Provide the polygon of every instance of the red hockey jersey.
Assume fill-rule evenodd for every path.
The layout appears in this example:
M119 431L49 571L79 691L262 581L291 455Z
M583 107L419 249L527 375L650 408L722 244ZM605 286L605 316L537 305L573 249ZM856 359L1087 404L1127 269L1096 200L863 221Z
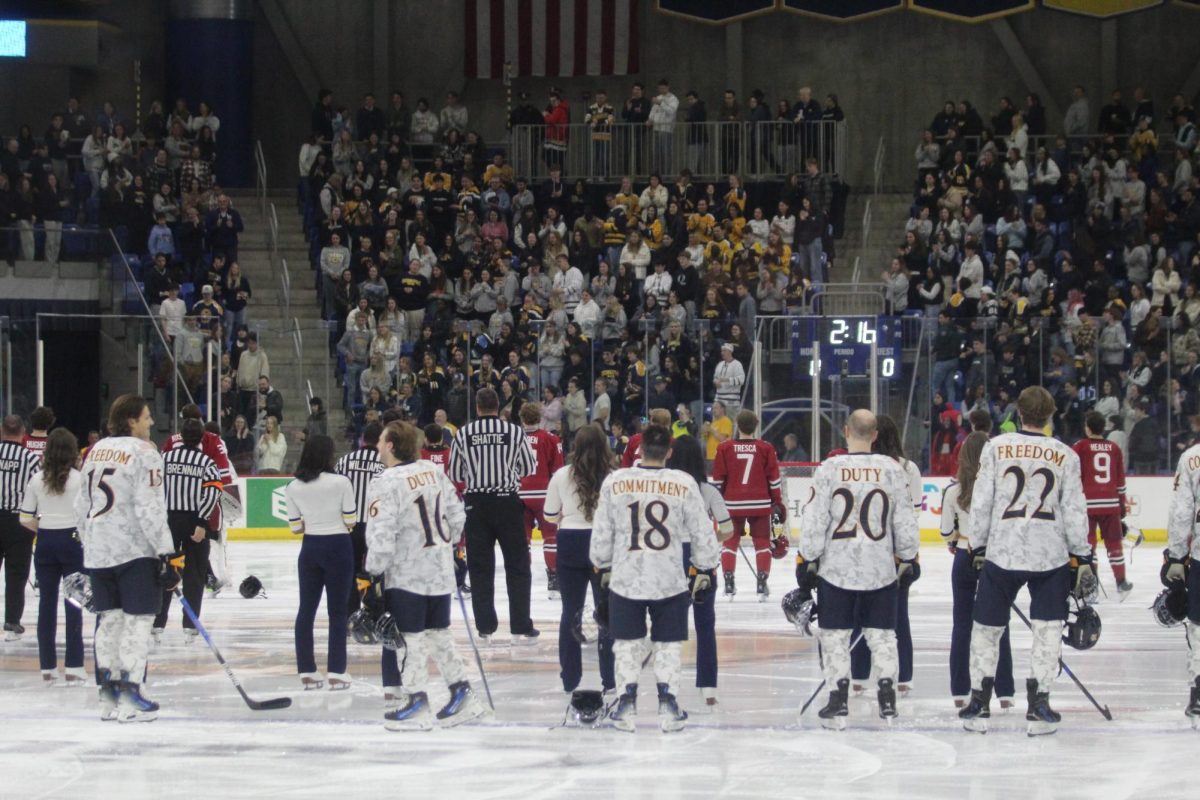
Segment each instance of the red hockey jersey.
M563 458L561 442L558 437L542 429L525 432L526 439L535 457L536 466L534 472L521 480L519 495L525 501L544 502L548 484L552 475L563 466Z
M783 508L781 493L781 478L775 449L767 442L757 439L730 439L718 444L713 465L712 481L722 493L731 517L758 517L769 516L774 505Z
M444 447L436 449L421 448L421 458L432 462L441 466L448 476L449 473L450 447Z
M39 435L25 435L23 442L23 446L27 449L37 454L40 459L44 458L44 454L47 446L48 437Z
M200 448L203 453L213 460L218 469L223 485L227 487L233 484L237 477L231 466L225 445L220 436L209 431L205 431L202 439ZM162 444L162 452L166 453L182 446L182 435L176 432Z
M1110 516L1123 514L1126 490L1123 457L1119 446L1105 439L1083 438L1071 447L1079 457L1082 483L1088 514L1094 516Z
M640 461L642 453L641 449L642 433L639 432L634 434L629 440L623 452L621 463L622 468L628 468L636 466Z

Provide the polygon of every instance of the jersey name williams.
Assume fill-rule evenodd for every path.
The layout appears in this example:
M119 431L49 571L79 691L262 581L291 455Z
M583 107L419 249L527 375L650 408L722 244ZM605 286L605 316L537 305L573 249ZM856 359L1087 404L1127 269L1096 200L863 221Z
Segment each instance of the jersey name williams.
M1021 459L1044 460L1061 467L1064 463L1065 453L1049 447L1033 444L1009 445L1005 444L996 446L996 457L1003 460L1014 459Z

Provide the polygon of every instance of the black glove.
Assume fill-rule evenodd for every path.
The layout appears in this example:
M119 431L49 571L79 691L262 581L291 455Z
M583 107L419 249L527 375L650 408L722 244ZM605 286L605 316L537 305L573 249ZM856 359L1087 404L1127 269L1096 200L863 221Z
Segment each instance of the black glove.
M611 570L606 569L593 572L591 578L594 595L596 599L594 618L599 625L607 627L609 623L609 597L608 580L611 576Z
M1160 581L1165 587L1172 588L1173 584L1181 584L1186 580L1188 568L1188 556L1177 559L1170 555L1169 549L1164 549L1163 556L1163 565L1160 571Z
M710 601L711 596L715 591L716 586L715 582L716 570L712 569L702 571L690 564L688 571L688 588L693 600L696 605L702 605Z
M968 548L968 554L971 559L971 566L977 575L982 569L986 559L986 547L980 547L978 548Z
M359 572L355 578L356 586L362 599L362 605L368 612L372 619L378 619L386 610L386 602L384 598L384 584L382 575L373 576L365 572Z
M914 557L913 559L900 561L897 568L897 577L900 589L907 589L916 581L920 578L921 570L918 557Z
M171 553L173 554L160 555L156 578L158 585L164 592L173 591L180 585L181 580L179 570L184 566L185 556L181 553Z
M798 588L810 595L816 589L818 580L819 559L812 561L806 561L801 555L797 554L796 559L796 579Z
M1095 587L1095 578L1092 567L1093 561L1091 554L1083 555L1071 555L1070 560L1071 582L1071 593L1077 598L1082 598L1090 593Z

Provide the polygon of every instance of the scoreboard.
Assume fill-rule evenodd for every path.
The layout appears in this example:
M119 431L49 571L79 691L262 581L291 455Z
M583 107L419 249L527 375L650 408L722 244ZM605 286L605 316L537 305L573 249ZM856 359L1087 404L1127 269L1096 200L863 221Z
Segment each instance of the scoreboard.
M814 375L825 377L836 375L847 377L864 377L870 375L871 351L874 344L877 363L877 376L883 379L894 379L899 377L902 353L902 327L898 318L873 316L835 316L831 317L796 317L791 322L793 365L792 371L794 379L805 379Z

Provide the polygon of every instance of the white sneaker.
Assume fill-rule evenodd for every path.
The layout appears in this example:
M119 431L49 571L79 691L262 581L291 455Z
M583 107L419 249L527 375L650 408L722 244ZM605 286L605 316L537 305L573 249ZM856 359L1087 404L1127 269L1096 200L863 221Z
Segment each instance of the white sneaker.
M299 675L302 685L305 690L321 689L324 685L324 676L318 672L311 672L309 673L302 673Z
M328 689L332 691L338 691L348 689L351 683L351 677L346 673L330 673L327 675Z
M69 667L65 669L65 686L68 688L86 686L91 678L84 667Z

